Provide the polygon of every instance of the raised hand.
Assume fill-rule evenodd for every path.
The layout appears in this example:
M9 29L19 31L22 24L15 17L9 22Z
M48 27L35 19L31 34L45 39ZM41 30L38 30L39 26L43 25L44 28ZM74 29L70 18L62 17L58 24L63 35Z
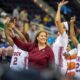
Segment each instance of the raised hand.
M62 0L59 4L58 2L58 6L61 7L69 2L69 1Z
M74 23L76 21L76 17L74 16L75 17L71 17L70 22L70 23Z
M10 34L8 34L12 37L15 37L15 34L13 30L9 30Z
M8 16L4 21L3 23L5 24L9 23L10 19Z

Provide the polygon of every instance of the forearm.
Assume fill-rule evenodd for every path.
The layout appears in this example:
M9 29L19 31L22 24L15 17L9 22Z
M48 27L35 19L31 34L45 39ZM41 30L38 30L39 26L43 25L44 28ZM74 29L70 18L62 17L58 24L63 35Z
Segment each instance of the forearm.
M61 22L61 15L60 10L61 12L61 7L58 6L57 14L56 15L55 22Z
M74 24L75 23L70 23L70 37L76 36L75 35Z
M61 12L60 14L61 7L58 6L58 10L56 15L55 22L56 26L61 34L64 34L62 33L66 30L64 30L64 26L62 22L61 21Z
M21 40L25 40L25 38L23 34L16 28L13 29L17 32L17 33L19 36Z
M74 23L70 23L70 37L74 45L77 47L78 43L78 41L76 37L74 27Z
M10 36L7 36L7 39L9 43L9 45L13 46L14 44L14 43Z
M7 40L12 47L14 43L10 36L9 36L7 31L5 29L5 35Z

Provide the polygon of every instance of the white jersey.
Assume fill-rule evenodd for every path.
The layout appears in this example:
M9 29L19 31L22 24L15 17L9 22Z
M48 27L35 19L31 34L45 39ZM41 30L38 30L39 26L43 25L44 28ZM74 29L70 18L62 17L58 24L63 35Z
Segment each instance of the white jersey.
M80 44L78 44L77 48L78 52L77 51L77 56L76 63L77 61L76 68L76 78L77 76L80 80Z
M63 55L64 52L65 54L68 43L68 36L66 32L65 31L62 35L58 36L55 42L56 43L53 43L52 49L54 53L55 59L55 64L65 69L67 69L67 65L66 67L67 64L67 61L66 61L64 56Z
M15 45L13 47L14 50L13 55L11 60L10 67L11 69L16 70L28 69L28 52L22 50Z

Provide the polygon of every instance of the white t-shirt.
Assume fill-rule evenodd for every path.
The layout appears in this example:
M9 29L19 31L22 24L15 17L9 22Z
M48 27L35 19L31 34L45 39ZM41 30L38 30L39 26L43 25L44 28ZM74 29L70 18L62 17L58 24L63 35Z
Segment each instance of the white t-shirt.
M64 52L65 54L68 43L68 36L66 32L65 31L62 35L58 36L56 40L53 44L52 47L55 57L55 63L58 64L59 64L59 60L58 59L60 58L58 58L61 53L62 56ZM62 50L62 51L61 52L61 50ZM59 53L60 53L60 54L59 55Z
M16 70L28 69L28 52L22 50L15 45L13 47L14 50L13 55L11 60L10 67L11 69Z
M62 35L58 36L55 42L53 43L52 47L53 53L54 51L55 60L55 64L61 67L65 70L67 69L67 61L66 61L64 56L63 55L64 52L65 54L68 43L68 36L66 32L65 31Z

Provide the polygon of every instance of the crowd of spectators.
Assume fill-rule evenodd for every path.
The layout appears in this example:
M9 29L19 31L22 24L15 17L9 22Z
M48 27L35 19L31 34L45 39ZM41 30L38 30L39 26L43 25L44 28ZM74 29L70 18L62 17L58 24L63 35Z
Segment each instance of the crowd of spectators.
M19 7L16 7L13 11L13 13L12 14L8 14L8 13L2 10L0 11L0 79L3 80L75 80L75 78L70 77L62 75L60 71L59 72L59 68L56 68L54 65L50 65L50 67L44 70L40 73L36 71L31 69L32 70L27 70L23 69L25 70L19 72L18 71L14 71L9 68L10 60L11 62L11 57L6 54L7 51L9 51L10 47L9 48L10 45L6 38L5 31L5 27L7 26L8 28L12 28L13 26L12 22L13 22L16 28L23 34L24 34L25 38L30 42L33 42L35 39L36 33L40 30L46 30L48 33L48 38L47 42L49 46L52 46L52 43L56 41L55 40L58 34L57 35L58 30L55 25L54 23L54 19L51 16L47 15L46 14L43 18L41 15L35 15L35 18L31 20L29 20L29 16L30 16L27 12L26 10L22 10L21 12ZM7 24L6 25L4 24L6 21L7 20L9 20L10 22L7 21ZM72 48L73 47L74 47L71 41L70 43ZM78 36L78 40L80 41L80 36ZM1 53L2 53L4 54L1 55ZM2 50L3 47L3 52Z

